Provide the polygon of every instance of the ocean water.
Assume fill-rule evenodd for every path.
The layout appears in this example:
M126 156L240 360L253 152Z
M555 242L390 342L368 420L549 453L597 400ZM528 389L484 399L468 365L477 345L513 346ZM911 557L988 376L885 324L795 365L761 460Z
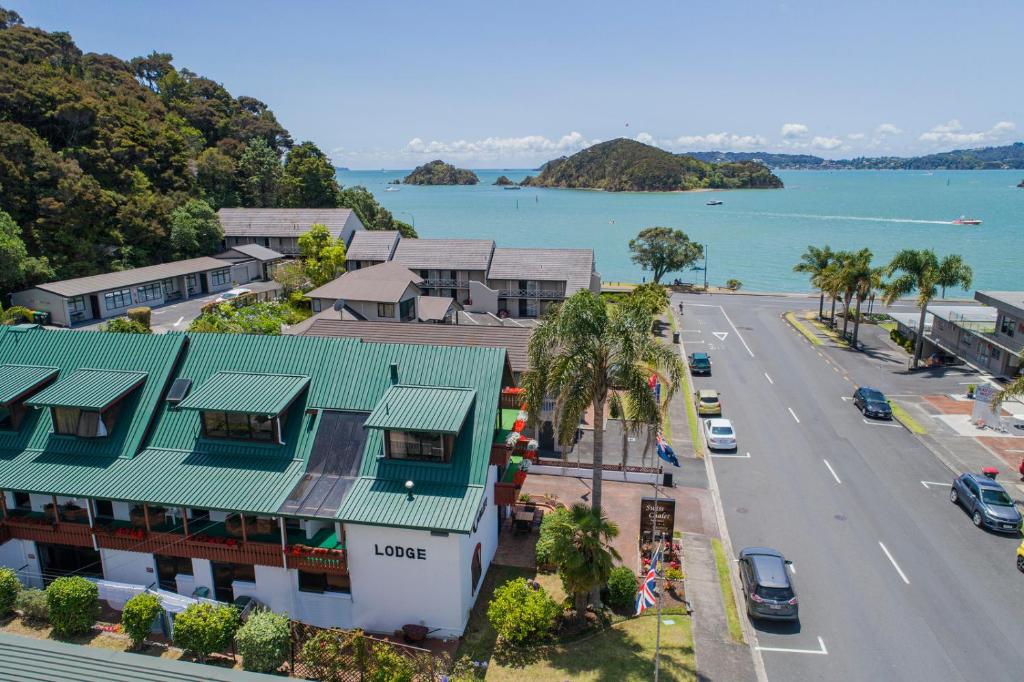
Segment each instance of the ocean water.
M478 170L481 183L475 186L400 186L400 191L386 191L388 180L404 177L408 170L381 171L338 171L338 180L345 186L364 185L398 218L414 224L421 238L490 238L500 246L539 247L589 247L595 250L598 269L604 281L640 281L645 274L629 260L628 242L641 228L658 225L678 228L707 246L709 283L720 285L732 277L741 281L745 289L767 291L810 291L806 277L791 270L808 244L829 245L834 249L870 248L881 265L901 248L931 248L941 255L959 253L974 269L973 289L1024 289L1024 190L1015 187L1024 177L1023 171L779 171L786 189L680 193L610 193L580 190L522 188L513 192L491 184L502 173L517 181L531 172L523 170ZM950 221L962 215L983 219L981 227L952 225ZM687 281L703 281L703 271L669 274ZM706 206L711 198L725 202L719 206Z

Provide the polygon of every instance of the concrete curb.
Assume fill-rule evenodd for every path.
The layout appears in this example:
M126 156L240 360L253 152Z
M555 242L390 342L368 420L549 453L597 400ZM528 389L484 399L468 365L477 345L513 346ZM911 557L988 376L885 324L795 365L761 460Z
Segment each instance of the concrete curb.
M729 574L733 589L733 594L740 619L740 625L749 648L758 682L768 682L765 666L760 652L756 633L748 619L743 617L746 612L741 600L742 590L737 572L731 560L735 553L728 531L719 489L713 466L713 456L704 456L704 461L708 482L708 487L713 502L720 539L726 556L730 561ZM684 370L691 386L693 381L686 358L685 343L680 339L679 351L684 362ZM702 428L698 428L699 437L706 453L710 455ZM678 329L682 330L682 321L677 318ZM670 314L675 316L676 312L670 307Z

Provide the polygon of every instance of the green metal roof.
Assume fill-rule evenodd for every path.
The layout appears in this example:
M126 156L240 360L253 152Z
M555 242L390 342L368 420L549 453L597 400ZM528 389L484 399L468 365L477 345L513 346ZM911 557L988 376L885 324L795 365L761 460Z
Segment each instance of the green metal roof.
M41 391L26 402L29 406L70 407L88 410L103 410L132 391L144 382L147 376L146 372L103 369L77 369L65 375L55 383Z
M208 378L178 405L179 409L205 410L266 415L278 415L291 404L297 395L309 385L309 376L274 374L261 374L227 371L221 371Z
M411 500L403 480L377 480L364 478L356 481L339 511L339 516L349 523L470 533L484 495L484 487L479 485L465 486L414 482Z
M23 395L40 384L53 378L59 373L59 369L52 367L43 367L27 365L2 365L0 369L0 405L8 403Z
M474 389L425 386L393 385L387 389L365 424L365 428L455 434L459 433L473 403L475 393Z

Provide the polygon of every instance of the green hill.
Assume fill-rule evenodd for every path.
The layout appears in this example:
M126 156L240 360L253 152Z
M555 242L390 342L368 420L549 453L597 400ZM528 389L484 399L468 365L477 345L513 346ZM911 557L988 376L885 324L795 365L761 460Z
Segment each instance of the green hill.
M859 157L851 159L830 159L804 154L799 155L764 152L688 152L690 156L709 162L744 161L753 160L763 163L773 169L875 169L898 170L963 170L1024 169L1024 142L1001 146L955 150L914 157Z
M480 181L474 172L469 170L457 168L440 160L435 160L419 166L403 179L403 184L418 185L475 185Z
M687 156L676 155L658 148L632 140L621 138L594 145L571 156L553 160L543 165L538 176L528 178L521 184L545 187L596 189L611 191L675 191L701 189L778 188L784 185L765 165L751 161L720 163L709 163Z

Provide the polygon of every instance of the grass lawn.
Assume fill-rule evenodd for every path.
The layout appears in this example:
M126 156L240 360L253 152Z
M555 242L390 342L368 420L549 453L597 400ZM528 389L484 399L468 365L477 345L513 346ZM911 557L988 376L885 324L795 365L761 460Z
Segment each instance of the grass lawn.
M720 587L730 633L734 641L742 644L744 640L729 572L729 563L720 540L716 537L711 540L715 558Z
M657 621L653 616L619 621L614 626L587 639L535 648L509 654L495 652L496 635L486 618L486 605L495 586L515 577L536 578L556 601L565 598L559 579L555 574L537 574L531 570L492 565L469 623L458 656L466 655L477 661L488 661L485 680L500 682L523 682L561 680L614 682L634 680L638 682L653 679L653 662ZM660 655L661 659L660 674L662 680L695 680L696 676L689 617L683 614L663 613ZM671 625L664 624L665 620L674 621Z
M819 337L808 329L800 322L796 318L795 314L792 312L787 312L785 315L785 319L813 345L822 345L822 342Z
M894 418L905 426L911 432L918 435L923 435L927 434L927 430L912 417L904 408L890 399L889 403Z
M878 326L886 330L891 332L897 328L897 323L894 321L888 321L886 322L882 322L878 323Z
M684 372L682 376L682 394L681 398L684 402L685 409L691 437L692 446L697 457L703 457L703 448L698 429L699 420L697 415L695 406L692 399L693 393L689 381L688 373Z

